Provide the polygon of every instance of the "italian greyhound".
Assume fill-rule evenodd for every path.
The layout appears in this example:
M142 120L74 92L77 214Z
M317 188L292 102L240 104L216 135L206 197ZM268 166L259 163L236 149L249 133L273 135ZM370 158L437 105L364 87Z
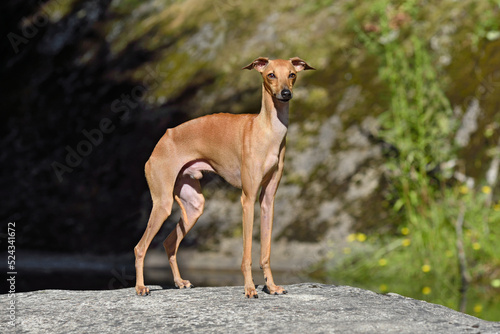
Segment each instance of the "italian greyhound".
M176 256L180 242L193 226L202 213L204 206L204 198L201 191L200 180L203 176L202 172L216 172L232 185L242 189L243 253L241 268L244 278L244 289L246 298L258 298L251 271L252 260L251 256L254 216L254 205L261 189L259 200L261 208L261 246L260 265L263 271L268 293L278 295L288 292L274 283L270 266L271 236L273 221L274 199L283 171L285 151L285 140L288 124L289 102L292 97L292 88L296 80L297 72L315 69L297 56L288 60L259 57L242 69L254 69L261 73L263 79L262 92L262 106L259 114L229 114L225 113L209 115L189 121L168 130L158 142L145 166L145 172L152 198L153 206L145 233L134 249L136 273L136 291L138 295L148 295L151 291L144 285L143 270L145 254L152 240L171 212L174 199L180 206L182 213L179 222L163 243L167 254L176 286L181 289L194 287L189 281L181 278L176 260Z

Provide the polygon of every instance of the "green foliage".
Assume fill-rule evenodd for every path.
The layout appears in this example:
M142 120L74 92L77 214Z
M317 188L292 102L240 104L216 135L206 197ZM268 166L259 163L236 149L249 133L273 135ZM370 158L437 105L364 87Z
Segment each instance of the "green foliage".
M351 24L359 39L370 53L376 55L380 62L379 76L389 87L390 108L379 116L382 127L379 135L385 141L395 146L398 151L397 156L387 161L391 187L389 199L393 205L393 219L400 222L397 233L390 235L371 236L367 239L350 236L349 242L364 242L363 247L348 248L345 259L331 269L329 275L334 281L359 285L382 292L390 291L417 298L424 299L458 309L466 297L466 312L492 320L500 320L498 293L492 293L500 273L500 253L495 248L495 240L500 234L500 202L496 205L492 200L492 187L484 186L480 189L473 189L453 179L453 170L442 168L445 162L455 162L459 160L453 138L457 128L450 102L447 98L423 30L426 26L420 8L425 7L418 1L400 1L380 0L372 3L370 9L362 13L354 12ZM463 243L466 268L461 270L459 264L460 247ZM461 294L463 276L469 280L467 296ZM483 31L492 29L491 19L477 27ZM362 26L366 22L371 22L371 26ZM463 226L457 222L463 218Z

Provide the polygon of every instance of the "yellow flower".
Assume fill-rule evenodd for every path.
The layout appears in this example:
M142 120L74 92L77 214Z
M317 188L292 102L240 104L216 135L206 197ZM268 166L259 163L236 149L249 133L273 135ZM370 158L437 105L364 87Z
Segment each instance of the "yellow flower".
M366 241L367 237L366 235L362 233L358 233L356 236L357 241L362 242Z
M379 266L386 266L387 264L387 260L385 258L381 258L378 262Z
M500 211L500 203L496 204L495 204L493 208L494 208L494 211Z
M427 286L422 289L422 293L425 295L429 295L432 291L433 290L429 287Z
M491 286L495 288L500 288L500 279L493 279L491 282Z
M388 290L388 288L386 284L381 284L379 287L379 291L383 293L387 292Z
M482 305L480 304L476 304L473 309L474 312L477 313L481 313L483 309Z
M423 268L421 268L424 273L427 273L431 271L431 266L427 264L426 264L421 267Z
M407 247L411 245L411 240L408 238L404 239L402 241L402 246Z
M467 185L461 185L459 189L460 193L465 195L466 194L469 192L469 187L468 189Z
M483 186L481 189L481 191L485 194L490 194L492 190L491 191L491 187L487 186Z
M356 234L349 234L347 237L347 241L350 242L354 242L356 239Z
M349 254L351 253L351 248L347 247L343 249L344 254L348 255Z
M410 232L409 228L405 227L401 229L401 234L406 236L406 234L407 236Z
M477 250L481 249L481 245L477 242L476 242L472 244L472 248L477 251Z

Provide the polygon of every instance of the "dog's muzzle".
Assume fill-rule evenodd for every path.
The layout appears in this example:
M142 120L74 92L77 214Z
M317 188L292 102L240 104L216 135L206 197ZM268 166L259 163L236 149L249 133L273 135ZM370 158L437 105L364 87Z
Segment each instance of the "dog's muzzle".
M292 99L292 92L288 89L284 89L278 94L277 99L283 102L287 102Z

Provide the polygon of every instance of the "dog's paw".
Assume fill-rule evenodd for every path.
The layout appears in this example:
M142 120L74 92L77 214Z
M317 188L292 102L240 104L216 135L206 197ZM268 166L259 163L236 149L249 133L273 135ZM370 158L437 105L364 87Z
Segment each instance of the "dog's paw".
M185 289L194 288L194 285L189 282L191 281L187 280L183 280L182 279L175 281L175 284L177 288L181 289Z
M282 295L287 294L287 290L280 286L274 285L270 287L266 285L265 287L264 285L263 291L271 295Z
M258 294L256 289L255 286L250 286L252 287L245 287L245 297L248 298L258 298Z
M136 286L135 288L137 296L138 295L143 296L150 295L150 289L144 286Z

